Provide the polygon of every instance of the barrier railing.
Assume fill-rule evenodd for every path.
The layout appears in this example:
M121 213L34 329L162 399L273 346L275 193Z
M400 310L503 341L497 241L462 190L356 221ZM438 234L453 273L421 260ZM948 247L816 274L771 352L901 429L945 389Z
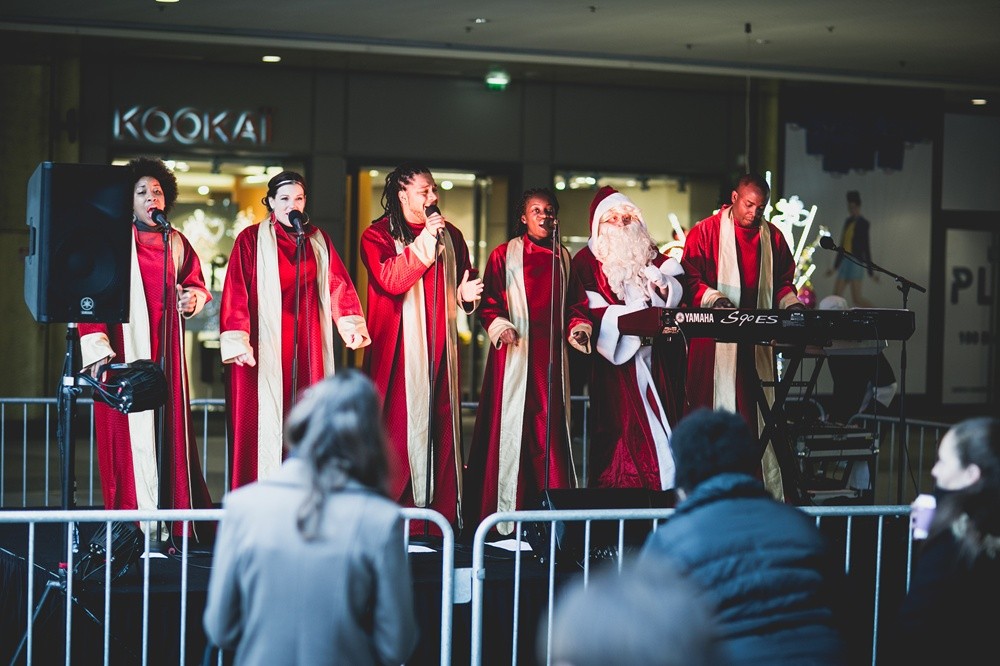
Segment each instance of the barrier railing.
M26 603L24 633L14 652L2 657L12 657L10 662L32 664L35 656L36 638L34 624L52 589L62 593L65 602L65 613L59 633L64 641L65 664L70 665L73 652L73 608L81 608L84 613L103 627L103 660L106 665L111 660L112 590L119 582L112 583L113 557L112 524L122 522L170 522L183 524L180 546L173 558L180 561L180 576L178 636L168 639L171 645L177 645L180 664L190 663L190 647L187 643L192 621L200 627L203 605L191 601L188 575L191 568L198 565L189 562L192 552L187 526L193 522L217 522L224 517L224 509L124 511L92 510L0 510L0 524L19 524L27 526L27 553L23 557L4 548L2 556L10 562L23 559L25 576L24 593L19 595L11 573L5 581L4 594L8 599L21 598ZM454 585L454 536L451 527L441 514L428 509L403 508L404 536L409 534L410 521L431 521L442 531L441 570L440 663L444 666L451 664ZM99 618L90 610L80 604L77 587L83 587L77 567L83 558L94 556L83 547L74 553L79 524L104 523L105 529L102 558L94 570L103 566L103 617ZM160 664L163 644L151 645L151 573L156 565L150 565L160 554L152 550L148 531L144 534L141 571L141 648L137 660L145 666L151 659L151 648L156 648L153 660ZM49 571L36 560L37 525L53 523L65 525L63 539L65 561L59 564L59 571ZM45 590L40 594L36 587L36 577L42 573L48 574ZM21 631L16 622L7 621L4 631L9 635ZM189 618L189 612L200 613Z
M0 507L61 507L59 444L57 440L57 407L55 398L0 398ZM225 401L217 397L192 400L202 466L212 498L218 502L229 488L229 445L226 427ZM898 467L902 433L897 417L857 414L849 423L878 431L880 448L873 476L875 503L893 503L897 501ZM907 502L934 484L929 473L936 456L937 443L951 424L922 420L906 420L910 469L905 470L907 483L903 499ZM76 423L77 504L83 506L102 505L94 433L93 400L78 399ZM574 448L581 487L585 487L589 469L588 395L572 396L574 419ZM474 422L477 402L462 402L463 420L468 430Z
M532 637L539 627L545 627L543 663L550 664L552 639L550 629L557 586L572 576L582 576L586 585L593 565L616 566L619 571L629 565L641 546L634 538L628 539L628 526L637 522L649 523L649 530L655 530L660 521L668 520L674 509L641 509L522 511L492 514L479 525L473 543L470 663L475 666L481 665L484 653L497 656L499 650L512 645L511 664L535 655ZM816 518L817 526L832 534L832 541L843 546L842 555L845 575L863 583L871 579L871 587L857 591L863 598L852 599L852 607L870 609L870 625L866 614L853 620L854 633L865 635L852 637L853 644L871 647L865 653L873 665L878 662L880 629L890 620L908 585L913 546L907 527L909 506L851 506L847 507L810 507L801 509ZM510 618L485 617L484 591L489 564L497 559L486 555L487 539L491 529L504 522L512 522L514 573L509 594L514 595ZM539 615L544 622L522 623L520 596L527 587L521 573L531 565L536 583L545 589L536 595L547 600ZM560 549L567 545L569 526L575 523L582 527L573 537L582 540L582 548L574 552L568 567L559 561ZM510 621L510 635L498 636L489 647L484 643L484 626L506 626ZM611 525L610 544L596 549L594 538L600 524ZM530 554L522 550L527 535L536 535ZM892 592L889 596L882 593L886 579ZM893 529L887 536L886 521L893 520ZM858 552L859 543L869 546L863 554ZM576 557L582 551L582 561Z

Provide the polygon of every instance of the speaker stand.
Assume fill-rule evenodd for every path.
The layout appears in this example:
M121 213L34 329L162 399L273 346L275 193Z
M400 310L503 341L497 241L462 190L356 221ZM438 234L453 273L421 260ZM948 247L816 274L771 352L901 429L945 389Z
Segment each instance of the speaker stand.
M62 500L61 509L66 511L76 508L75 501L75 436L73 426L76 409L76 398L82 391L77 385L77 380L73 370L75 366L75 351L79 341L79 332L76 323L67 323L66 346L62 377L57 398L58 425L57 430L57 438L62 458L62 475L61 482ZM72 549L74 553L78 552L78 531L75 523L72 533ZM69 552L65 547L63 552Z

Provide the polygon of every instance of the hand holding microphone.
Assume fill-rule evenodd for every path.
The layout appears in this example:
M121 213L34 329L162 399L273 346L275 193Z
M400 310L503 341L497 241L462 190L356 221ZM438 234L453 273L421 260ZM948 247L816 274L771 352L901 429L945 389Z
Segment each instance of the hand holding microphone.
M445 219L442 215L440 209L435 205L426 206L424 210L426 220L425 225L426 230L433 235L440 241L445 225Z

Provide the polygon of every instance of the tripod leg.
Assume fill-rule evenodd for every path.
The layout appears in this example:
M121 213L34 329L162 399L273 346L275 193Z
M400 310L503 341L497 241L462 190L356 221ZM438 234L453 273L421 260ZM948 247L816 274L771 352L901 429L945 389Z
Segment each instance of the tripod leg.
M25 632L10 662L11 666L17 663L22 651L28 643L29 635L33 634L33 627L37 619L45 605L50 592L53 586L58 584L50 581L46 586L41 597L35 607L26 627Z

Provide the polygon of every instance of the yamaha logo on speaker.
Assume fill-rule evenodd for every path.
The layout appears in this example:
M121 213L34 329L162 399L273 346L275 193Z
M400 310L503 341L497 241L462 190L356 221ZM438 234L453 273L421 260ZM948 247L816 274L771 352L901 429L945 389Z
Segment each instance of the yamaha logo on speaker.
M80 304L81 314L88 314L92 313L94 306L94 302L92 298L88 297L81 298Z

